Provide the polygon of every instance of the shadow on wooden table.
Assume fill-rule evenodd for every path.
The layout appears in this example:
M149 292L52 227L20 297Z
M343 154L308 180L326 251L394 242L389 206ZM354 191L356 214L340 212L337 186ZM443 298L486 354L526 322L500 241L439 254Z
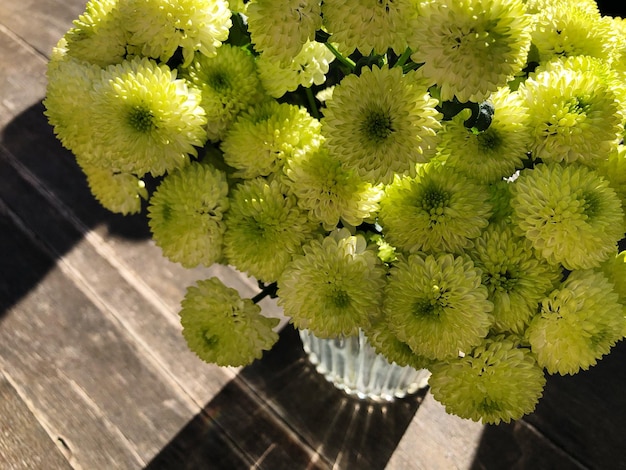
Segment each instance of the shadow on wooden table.
M353 398L336 389L317 373L305 356L297 333L290 325L283 329L278 344L259 361L246 368L217 395L162 451L149 465L147 469L234 469L251 467L275 470L286 469L292 470L310 468L383 469L394 451L425 395L426 389L411 397L384 404Z
M44 116L44 108L41 103L37 103L17 117L2 130L0 152L0 254L2 261L0 268L0 315L13 305L41 280L57 261L85 236L86 232L99 225L105 224L108 233L127 239L142 240L150 236L145 215L123 216L106 211L91 195L84 176L71 153L62 147Z

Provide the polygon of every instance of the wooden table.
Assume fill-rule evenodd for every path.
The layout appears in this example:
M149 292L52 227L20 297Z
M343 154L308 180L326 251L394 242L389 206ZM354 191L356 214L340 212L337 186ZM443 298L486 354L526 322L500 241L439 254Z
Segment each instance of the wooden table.
M108 213L94 201L71 155L58 144L43 114L46 63L52 47L84 7L84 0L1 0L0 11L0 469L170 469L328 469L452 469L456 468L609 469L626 468L626 388L626 349L622 343L594 369L574 377L550 377L543 399L535 413L511 425L485 426L447 415L428 392L384 406L349 398L321 379L306 359L296 332L286 325L276 347L253 365L242 369L222 368L205 364L188 351L180 333L177 310L187 285L214 274L249 297L255 292L255 282L227 268L186 270L164 259L150 239L144 216L122 217ZM264 311L281 318L281 312L272 301L263 300Z

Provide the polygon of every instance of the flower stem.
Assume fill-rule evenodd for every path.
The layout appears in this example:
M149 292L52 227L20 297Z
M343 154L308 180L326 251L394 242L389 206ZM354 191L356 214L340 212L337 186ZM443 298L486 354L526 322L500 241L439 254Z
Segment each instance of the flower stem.
M403 67L409 58L412 52L412 51L408 46L407 48L404 52L398 59L395 65L396 66Z
M335 56L344 66L348 67L351 72L355 71L356 66L355 62L349 58L344 56L329 42L324 42L325 45Z
M310 87L306 87L305 89L308 102L311 113L314 118L319 120L320 116L318 108L312 91Z
M251 300L256 304L266 297L266 296L270 296L270 298L276 297L277 289L277 284L278 283L274 282L268 285L263 285L259 282L259 286L262 290L258 294L254 296Z

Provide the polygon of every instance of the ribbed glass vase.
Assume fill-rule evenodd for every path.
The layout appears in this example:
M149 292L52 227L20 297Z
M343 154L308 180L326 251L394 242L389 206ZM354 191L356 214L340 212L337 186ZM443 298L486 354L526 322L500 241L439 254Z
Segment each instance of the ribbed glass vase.
M299 330L305 351L308 355L311 362L326 379L345 392L363 399L370 399L376 401L390 401L414 393L427 386L430 373L427 369L416 370L408 366L402 367L394 363L390 363L369 344L364 334L361 330L358 336L333 339L319 339L307 330Z

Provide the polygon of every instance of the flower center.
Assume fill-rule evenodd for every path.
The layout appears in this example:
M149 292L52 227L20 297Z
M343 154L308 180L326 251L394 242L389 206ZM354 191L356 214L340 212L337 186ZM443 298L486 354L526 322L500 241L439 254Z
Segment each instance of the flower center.
M208 83L211 88L218 92L222 92L230 89L230 81L227 75L221 71L215 71L208 77Z
M388 113L387 113L382 110L372 110L367 115L362 125L361 131L371 140L377 143L383 143L394 131L392 124L392 120Z
M477 135L478 145L480 150L485 151L493 150L497 149L500 145L501 139L498 133L491 129L482 132Z
M350 303L350 297L346 291L342 290L336 290L332 295L331 299L334 305L338 308L342 309L347 307Z
M128 115L128 122L132 128L139 132L144 133L148 132L155 127L154 120L154 116L151 110L145 105L132 107Z

